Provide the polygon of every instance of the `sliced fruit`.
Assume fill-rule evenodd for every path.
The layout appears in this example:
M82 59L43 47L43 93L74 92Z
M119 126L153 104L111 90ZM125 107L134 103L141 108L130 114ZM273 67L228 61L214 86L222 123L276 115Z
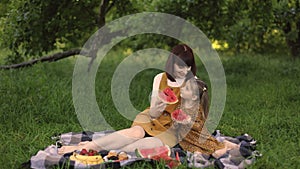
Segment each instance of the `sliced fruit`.
M135 152L138 157L146 158L150 158L154 157L157 158L161 156L162 157L170 156L171 152L170 147L166 145L167 146L162 146L153 148L145 149L136 149Z
M169 88L166 88L158 93L159 98L165 103L170 104L174 104L178 102L178 98L177 97L171 88L167 87Z
M191 121L191 117L182 110L181 109L177 109L171 113L171 116L172 120L173 120L179 123L189 123Z

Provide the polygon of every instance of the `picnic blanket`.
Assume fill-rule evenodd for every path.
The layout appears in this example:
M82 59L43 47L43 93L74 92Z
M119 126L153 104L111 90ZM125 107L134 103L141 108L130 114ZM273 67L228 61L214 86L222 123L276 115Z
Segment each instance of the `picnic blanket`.
M76 145L80 142L85 141L90 141L93 139L104 136L115 131L102 131L100 132L70 132L51 137L56 143L47 147L43 150L38 151L36 155L32 156L30 160L26 163L23 163L22 167L25 168L44 169L51 168L57 166L60 168L72 168L76 169L87 168L99 168L103 169L110 168L120 168L124 166L129 166L135 163L140 162L147 162L154 165L154 161L150 159L140 158L135 155L134 152L127 152L131 157L130 159L118 162L111 162L95 165L91 165L89 166L72 161L68 160L72 153L61 155L57 154L57 149L62 145ZM217 130L213 134L216 139L220 141L227 140L241 145L239 149L226 151L228 152L217 159L209 155L202 154L183 151L180 147L173 147L171 150L171 156L175 157L175 153L179 154L182 165L187 165L186 168L200 168L213 167L223 169L242 169L254 163L257 158L262 155L256 150L256 142L249 134L245 134L235 137L224 136Z

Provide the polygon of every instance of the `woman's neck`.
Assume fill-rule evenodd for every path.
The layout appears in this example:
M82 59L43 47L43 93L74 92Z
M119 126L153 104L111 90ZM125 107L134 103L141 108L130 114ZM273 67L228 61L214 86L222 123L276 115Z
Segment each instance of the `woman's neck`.
M168 79L168 85L172 87L181 87L183 84L185 80L186 79L175 79L175 81L172 81Z
M183 83L185 79L183 78L178 79L176 78L175 80L178 85L181 86Z

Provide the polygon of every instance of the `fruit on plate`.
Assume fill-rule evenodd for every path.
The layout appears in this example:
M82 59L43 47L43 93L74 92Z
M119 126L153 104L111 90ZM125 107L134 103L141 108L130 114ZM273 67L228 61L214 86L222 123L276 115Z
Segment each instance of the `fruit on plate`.
M110 150L106 156L104 156L104 161L119 161L128 160L130 157L131 156L126 153L127 152L122 151L118 152L114 150Z
M114 150L110 150L107 155L108 159L110 157L117 156L119 154Z
M186 124L191 122L191 117L187 114L181 109L177 109L171 113L171 116L172 120L176 121L178 123Z
M153 148L140 149L136 149L135 152L137 156L137 157L148 158L157 158L161 156L162 157L170 156L171 152L170 148L168 147L170 146L164 145L166 146L161 146Z
M89 153L88 152L86 149L82 149L79 154L81 155L85 155Z
M86 149L82 149L78 154L78 152L74 152L72 156L70 156L70 160L80 162L78 163L87 164L99 164L104 162L103 158L102 157L97 151L93 150L91 150L87 151Z
M127 160L128 160L129 157L128 156L126 152L121 152L119 153L118 154L118 158L120 161Z
M174 104L178 102L178 98L177 97L171 88L167 87L168 88L163 89L165 90L159 91L158 96L164 103L170 104Z

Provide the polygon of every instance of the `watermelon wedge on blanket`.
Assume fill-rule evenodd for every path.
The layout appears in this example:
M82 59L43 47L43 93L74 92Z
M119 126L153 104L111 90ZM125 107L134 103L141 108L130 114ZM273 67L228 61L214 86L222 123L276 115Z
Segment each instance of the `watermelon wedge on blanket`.
M159 98L165 103L170 104L174 104L178 102L178 98L177 97L171 88L167 87L169 88L166 88L158 93Z
M138 158L139 157L146 158L150 158L150 159L154 157L154 158L170 156L171 152L170 148L168 147L170 146L164 145L166 146L161 146L153 148L139 149L139 148L135 150L135 152Z
M191 121L191 117L187 114L181 109L177 109L171 113L171 116L172 120L173 120L179 123L183 123L186 124L190 122Z
M176 157L174 160L171 156L170 158L171 152L169 146L165 145L167 146L162 146L153 148L145 149L136 149L136 153L137 157L149 158L150 159L157 161L164 161L166 165L169 169L172 169L177 167L180 165L181 165L180 159L178 153L176 153Z

